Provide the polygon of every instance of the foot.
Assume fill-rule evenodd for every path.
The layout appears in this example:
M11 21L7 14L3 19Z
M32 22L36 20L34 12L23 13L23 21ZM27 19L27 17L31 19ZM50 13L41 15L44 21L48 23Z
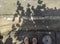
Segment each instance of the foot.
M24 42L25 44L29 44L29 38L27 37L25 37Z
M32 39L33 44L37 44L37 39L35 38Z

